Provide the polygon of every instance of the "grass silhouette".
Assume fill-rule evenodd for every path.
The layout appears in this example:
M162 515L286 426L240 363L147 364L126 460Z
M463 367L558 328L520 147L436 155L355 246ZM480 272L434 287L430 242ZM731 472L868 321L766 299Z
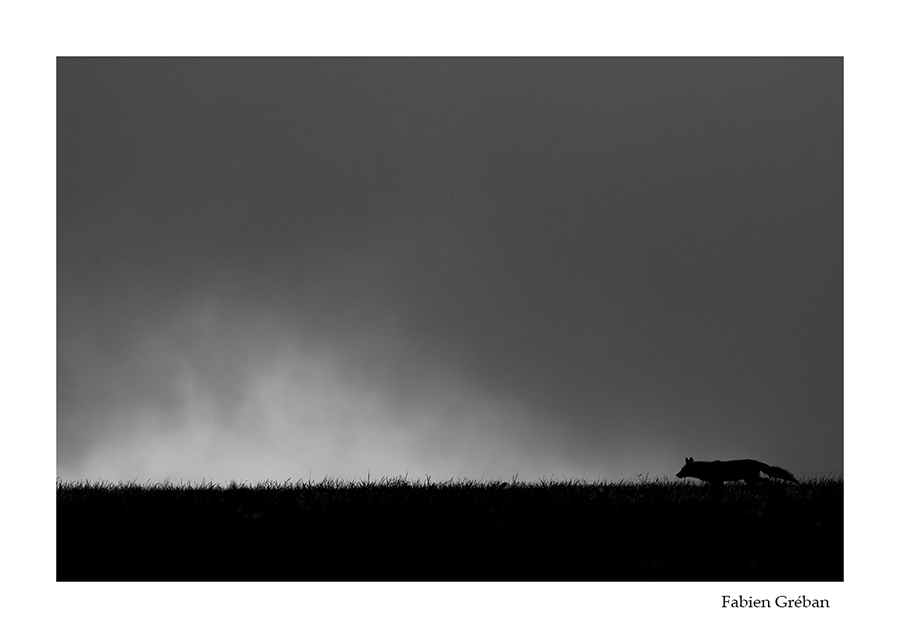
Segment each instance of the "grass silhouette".
M797 485L769 482L752 486L736 483L714 488L700 483L641 478L631 481L542 480L533 482L407 480L401 477L371 481L265 482L253 485L57 482L57 579L61 581L592 581L839 581L843 579L843 480L837 479L806 480Z

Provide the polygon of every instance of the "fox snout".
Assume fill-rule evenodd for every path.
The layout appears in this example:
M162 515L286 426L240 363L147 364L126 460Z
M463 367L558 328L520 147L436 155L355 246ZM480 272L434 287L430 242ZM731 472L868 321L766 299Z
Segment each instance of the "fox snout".
M676 475L676 477L681 479L685 478L690 475L686 472L689 468L690 465L694 462L693 457L685 457L685 463L683 467L679 471Z

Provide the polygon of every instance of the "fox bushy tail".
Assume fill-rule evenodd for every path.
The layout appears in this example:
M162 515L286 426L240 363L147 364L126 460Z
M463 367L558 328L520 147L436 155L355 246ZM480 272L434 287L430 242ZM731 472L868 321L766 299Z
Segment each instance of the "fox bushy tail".
M762 471L770 477L777 478L799 484L799 481L788 471L779 467L762 464L764 466Z

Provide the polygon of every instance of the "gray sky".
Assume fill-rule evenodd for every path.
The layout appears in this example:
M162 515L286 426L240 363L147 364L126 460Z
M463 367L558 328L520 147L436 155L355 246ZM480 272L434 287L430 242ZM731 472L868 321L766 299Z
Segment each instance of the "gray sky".
M58 474L63 478L276 479L397 475L468 478L565 476L631 478L638 473L673 477L686 455L701 459L754 457L804 475L842 471L842 59L782 59L150 59L60 59L58 63Z

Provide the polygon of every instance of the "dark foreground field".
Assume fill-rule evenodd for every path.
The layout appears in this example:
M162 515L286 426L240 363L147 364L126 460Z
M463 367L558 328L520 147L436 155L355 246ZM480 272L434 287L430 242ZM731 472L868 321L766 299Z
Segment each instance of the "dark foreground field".
M415 482L398 479L369 482L273 483L250 486L58 483L57 490L57 579L63 581L116 580L340 581L449 580L474 581L706 581L839 581L843 579L843 482L836 480L750 486L735 483L718 489L692 483L657 481L606 483L576 481L535 483Z

